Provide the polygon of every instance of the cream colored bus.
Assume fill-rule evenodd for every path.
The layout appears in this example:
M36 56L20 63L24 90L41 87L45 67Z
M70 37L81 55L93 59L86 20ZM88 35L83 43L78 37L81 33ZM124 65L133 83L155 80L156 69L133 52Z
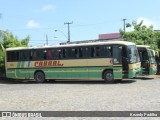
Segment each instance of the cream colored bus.
M138 50L140 57L142 70L141 68L142 71L141 72L142 75L152 75L157 73L157 64L156 62L154 52L155 54L154 50L152 50L150 46L144 45L137 45Z
M120 80L124 78L134 78L140 71L141 65L137 48L135 44L131 42L119 41L114 41L112 42L102 42L75 44L71 44L52 46L39 47L23 48L10 48L6 49L6 57L5 61L6 65L6 74L8 78L23 79L35 79L39 83L43 82L47 79L62 80L60 79L67 80L103 80L108 83L112 83L116 80Z

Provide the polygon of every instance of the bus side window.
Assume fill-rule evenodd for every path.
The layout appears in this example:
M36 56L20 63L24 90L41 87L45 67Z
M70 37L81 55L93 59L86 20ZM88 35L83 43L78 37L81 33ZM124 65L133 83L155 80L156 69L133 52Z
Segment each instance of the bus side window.
M75 48L75 58L79 58L78 50L79 49Z
M59 59L63 58L63 54L61 49L56 50L58 51L58 57Z
M11 61L16 61L20 60L20 52L18 51L12 51L10 52L11 51L8 52L9 54L8 60Z
M33 56L32 54L32 59L35 60L37 59L37 51L36 50L32 51Z
M87 58L91 56L90 53L90 51L88 47L86 47L82 48L83 53L82 51L82 56L83 58Z
M112 55L112 47L111 46L107 46L107 53L108 57L111 57Z
M31 49L29 52L29 60L33 60L33 51Z
M42 59L46 60L47 58L47 50L45 48L43 51L43 55L41 59Z
M79 58L82 58L82 54L83 50L82 52L83 49L82 48L78 48L79 52Z
M37 49L33 51L33 60L40 60L44 57L41 56L43 56L43 52L39 49ZM41 52L40 53L40 51L41 51Z
M95 57L96 52L95 54L95 48L93 47L91 47L91 57Z
M75 53L77 58L86 58L90 57L90 51L88 47L81 47L77 49L76 48Z
M100 47L96 46L95 47L91 47L91 57L99 57L100 55Z
M16 60L17 56L16 58L17 54L16 56L15 51L7 51L7 61L10 62Z
M28 58L29 54L29 50L22 50L20 53L20 60L25 61L29 60L29 56Z
M53 59L60 59L61 54L61 50L59 49L52 49L52 53Z
M46 59L46 50L44 49L36 49L34 52L34 59L37 60L42 60Z
M114 61L113 59L114 64L118 64L122 63L121 60L122 55L121 54L122 46L115 45L114 47L113 45L113 53Z
M11 58L11 55L9 51L7 51L7 62L9 62Z
M67 49L62 49L62 58L67 58L68 57L67 54Z
M7 62L10 62L12 57L12 55L10 51L7 51Z
M110 46L102 46L100 52L101 55L99 56L104 57L112 57L112 47Z
M100 47L96 47L95 50L97 58L99 55L100 57Z
M52 56L54 52L54 50L48 49L47 53L47 57L49 60L52 59Z
M73 59L78 57L78 52L76 48L67 48L67 56L68 58L72 58Z

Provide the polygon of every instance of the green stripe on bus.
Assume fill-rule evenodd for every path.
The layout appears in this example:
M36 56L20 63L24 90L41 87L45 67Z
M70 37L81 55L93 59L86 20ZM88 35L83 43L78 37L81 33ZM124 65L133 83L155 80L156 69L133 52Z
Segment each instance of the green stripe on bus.
M102 79L102 72L106 69L112 70L112 68L110 67L84 67L80 68L44 68L34 69L36 68L32 69L15 69L16 70L16 74L15 77L17 76L19 78L23 78L21 77L28 78L34 78L34 73L36 70L40 70L44 71L46 79L49 78L53 78L53 79L57 78L61 79L59 78L75 78L79 79L84 78L93 78ZM122 68L120 67L114 67L113 74L114 72L114 79L121 78L122 78ZM13 75L14 74L7 74L9 78L11 76L13 78L14 78ZM12 69L10 70L8 70L8 73L12 70L12 73L14 69Z

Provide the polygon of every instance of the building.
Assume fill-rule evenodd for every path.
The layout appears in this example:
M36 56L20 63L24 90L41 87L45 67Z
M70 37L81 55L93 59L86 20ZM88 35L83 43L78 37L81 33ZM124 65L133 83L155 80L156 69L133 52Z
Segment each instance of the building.
M99 35L98 39L89 40L75 41L67 43L60 43L60 45L69 44L74 44L85 43L98 42L103 41L107 41L111 40L114 41L112 40L118 41L116 40L121 40L121 34L119 33L111 33L109 34L99 34Z
M112 33L108 34L99 34L99 40L121 40L121 34L119 33Z

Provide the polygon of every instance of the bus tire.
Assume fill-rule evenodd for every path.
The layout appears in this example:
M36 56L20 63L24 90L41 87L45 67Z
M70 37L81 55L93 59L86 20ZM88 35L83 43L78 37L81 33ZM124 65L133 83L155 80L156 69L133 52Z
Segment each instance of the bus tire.
M39 71L35 73L34 78L35 79L37 83L43 83L45 80L45 76L43 72L41 71Z
M113 72L114 71L108 70L104 72L103 77L105 82L108 83L114 83L115 82L114 79Z

